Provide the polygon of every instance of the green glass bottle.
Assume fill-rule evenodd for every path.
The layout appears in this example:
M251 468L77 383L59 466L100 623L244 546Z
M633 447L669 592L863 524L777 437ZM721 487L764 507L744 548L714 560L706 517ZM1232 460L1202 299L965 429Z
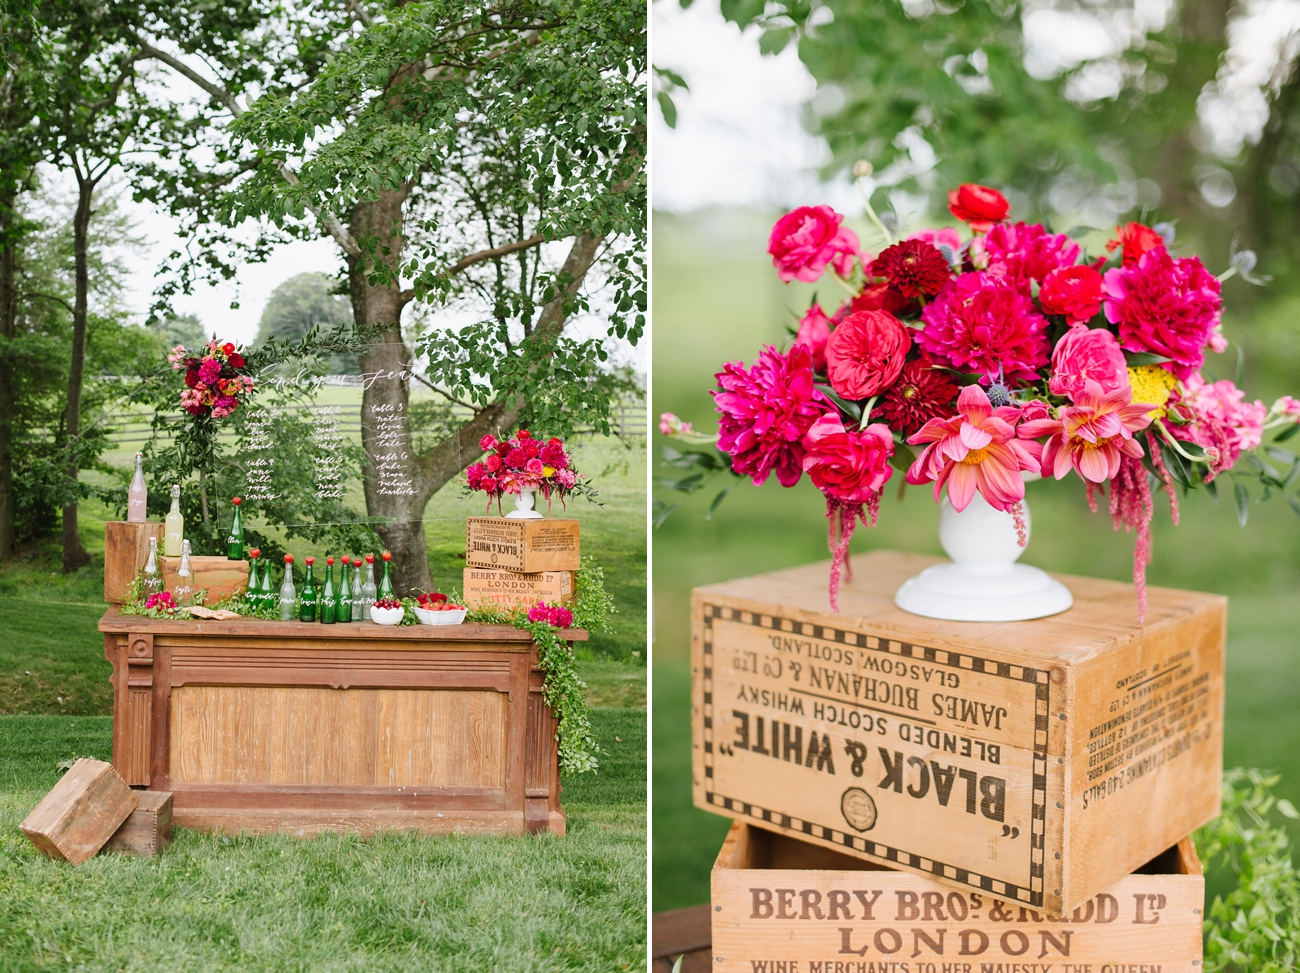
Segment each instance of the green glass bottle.
M314 581L313 567L314 563L314 557L305 557L306 573L305 580L299 599L300 603L299 620L303 622L316 622L319 597Z
M249 552L249 573L244 594L244 599L250 606L255 608L260 607L260 576L261 572L260 549L252 548Z
M258 605L264 609L273 609L277 607L278 597L273 589L269 561L264 561L258 595Z
M333 578L334 574L333 569L335 558L329 555L326 560L326 578L321 598L319 614L320 622L326 624L332 624L336 622L338 604L336 591Z
M382 577L378 585L377 600L391 599L395 597L390 571L392 554L388 551L382 552L383 570Z
M341 572L336 621L340 623L349 623L352 619L351 579L352 573L350 556L344 555L340 557L341 565Z
M231 530L226 542L228 559L241 561L244 557L244 536L240 511L242 500L236 496L232 501L234 512Z

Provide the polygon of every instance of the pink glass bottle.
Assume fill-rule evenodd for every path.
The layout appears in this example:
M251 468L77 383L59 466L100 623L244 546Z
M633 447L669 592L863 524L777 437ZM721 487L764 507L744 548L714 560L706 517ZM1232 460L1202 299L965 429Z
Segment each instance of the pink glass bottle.
M147 513L147 489L142 468L142 453L137 452L135 459L135 469L128 493L128 522L135 523L145 523Z

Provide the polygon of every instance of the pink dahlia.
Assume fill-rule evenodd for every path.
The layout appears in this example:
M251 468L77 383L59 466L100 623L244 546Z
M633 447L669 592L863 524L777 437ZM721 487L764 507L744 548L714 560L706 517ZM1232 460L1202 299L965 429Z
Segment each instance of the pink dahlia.
M870 424L864 429L846 430L838 411L825 414L815 422L803 439L805 454L802 465L815 486L827 497L847 503L867 503L872 494L878 494L893 473L889 460L894 451L894 442L888 426L881 423Z
M1085 324L1076 324L1058 341L1052 356L1052 373L1049 383L1049 391L1054 395L1069 396L1072 400L1083 391L1088 380L1096 381L1106 392L1130 385L1126 362L1118 342L1112 333L1105 328L1089 329Z
M786 356L767 345L749 371L741 363L729 363L716 376L720 390L713 392L720 419L719 448L731 456L733 471L751 478L760 486L774 470L782 486L793 486L802 475L803 437L831 403L815 389L811 357L806 348L796 346Z
M1042 282L1052 271L1073 266L1078 258L1081 248L1066 234L1051 234L1040 224L1022 224L997 224L992 227L982 242L982 249L987 261L985 268L991 274L1011 277L1026 284L1031 280Z
M1044 435L1050 436L1042 454L1042 471L1061 480L1073 469L1084 480L1093 483L1103 483L1119 474L1122 456L1127 456L1140 460L1145 453L1132 434L1150 425L1153 405L1131 403L1132 388L1128 385L1106 392L1094 379L1086 379L1084 389L1074 397L1075 404L1061 409L1059 419L1046 418L1023 423L1019 431L1021 436L1034 439Z
M1227 379L1208 384L1200 373L1196 372L1189 376L1180 392L1175 413L1190 420L1186 425L1170 424L1170 430L1175 437L1195 443L1212 455L1209 480L1233 466L1242 452L1254 450L1262 441L1263 424L1268 410L1262 401L1244 402L1245 393Z
M1048 362L1048 342L1044 333L1047 322L1012 278L977 272L965 274L949 282L934 301L926 306L922 314L926 326L916 337L917 344L938 362L961 371L989 375L1003 374L1006 380L1032 381L1037 378L1036 371Z
M822 274L830 263L841 277L848 277L859 250L859 240L853 231L840 225L844 218L827 205L812 207L800 207L780 218L775 225L770 236L769 250L780 279L787 282L797 279L806 282L815 282Z
M1117 325L1122 347L1128 351L1153 353L1171 359L1164 367L1181 379L1186 379L1200 368L1204 360L1204 350L1218 324L1221 304L1219 281L1205 269L1198 258L1173 258L1162 245L1144 252L1134 265L1110 269L1105 275L1107 321Z
M801 320L794 345L806 347L811 355L814 372L823 372L826 366L826 348L830 335L830 320L824 313L819 304L813 303Z
M963 389L957 400L957 416L933 419L907 440L911 444L928 444L909 469L906 478L909 483L920 484L933 481L936 503L946 483L952 508L960 512L966 508L977 489L992 507L1011 513L1024 498L1024 485L1020 471L1039 472L1038 444L1017 437L1015 425L1020 411L1011 405L993 409L985 391L978 385L969 385Z

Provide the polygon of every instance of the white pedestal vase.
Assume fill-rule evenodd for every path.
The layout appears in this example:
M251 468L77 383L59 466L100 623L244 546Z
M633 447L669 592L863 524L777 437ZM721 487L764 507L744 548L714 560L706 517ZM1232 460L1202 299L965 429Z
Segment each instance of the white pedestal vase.
M543 515L535 509L535 488L521 488L520 493L515 497L516 508L505 515L508 519L543 519Z
M940 510L939 541L953 563L932 566L904 583L895 594L896 606L915 615L947 620L1000 622L1034 619L1059 613L1073 606L1072 595L1066 587L1038 568L1015 563L1024 549L1019 544L1013 516L992 507L977 491L969 505L960 513L954 510L945 494ZM1023 503L1026 543L1030 534L1030 518L1027 501Z

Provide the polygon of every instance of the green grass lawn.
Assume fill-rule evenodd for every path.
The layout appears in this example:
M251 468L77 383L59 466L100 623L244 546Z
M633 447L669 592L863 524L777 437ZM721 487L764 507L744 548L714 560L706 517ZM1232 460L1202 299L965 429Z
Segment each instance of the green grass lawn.
M806 479L791 491L772 481L760 489L740 483L711 520L704 518L716 490L734 481L729 478L690 496L654 537L653 911L708 901L708 872L729 822L691 806L689 703L689 593L693 586L828 559L823 501ZM1300 521L1283 503L1255 506L1246 530L1240 529L1230 499L1220 509L1202 492L1183 502L1183 526L1170 526L1166 503L1158 501L1154 531L1155 559L1147 574L1152 584L1219 592L1230 595L1225 740L1226 764L1274 768L1284 775L1278 794L1300 802ZM722 211L686 218L656 215L654 262L654 412L673 411L708 433L716 428L709 389L722 362L754 358L761 343L779 343L812 294L810 286L787 287L777 282L765 253L770 218ZM1029 486L1034 535L1023 560L1049 570L1126 580L1131 578L1132 536L1113 532L1108 514L1089 514L1077 479ZM938 510L928 489L911 488L897 501L897 476L888 489L878 528L857 531L852 549L890 548L942 554L937 537ZM665 502L678 502L682 494L662 492ZM836 305L840 295L822 294L825 304ZM1258 389L1261 398L1280 390Z
M102 600L103 508L87 503L81 510L82 537L95 562L70 576L60 573L57 543L36 544L0 570L0 715L0 771L0 972L47 970L528 970L642 970L646 961L646 618L645 447L585 438L576 442L578 467L594 478L603 506L571 502L568 512L583 521L582 551L596 557L618 608L610 630L578 645L578 672L587 683L596 737L603 750L598 773L563 779L568 835L514 838L383 835L369 840L334 835L308 841L277 837L227 838L179 829L168 853L154 860L101 856L75 869L39 856L16 826L57 779L57 763L75 755L110 758L112 694L97 621L106 608ZM431 569L444 592L460 586L465 517L483 508L452 483L436 496L426 512Z

